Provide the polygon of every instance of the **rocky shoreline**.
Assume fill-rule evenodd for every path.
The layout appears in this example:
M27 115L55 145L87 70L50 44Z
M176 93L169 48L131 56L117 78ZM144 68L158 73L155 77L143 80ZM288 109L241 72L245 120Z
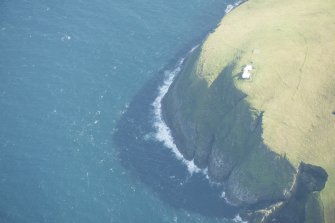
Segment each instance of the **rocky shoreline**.
M198 53L196 49L187 59L180 73L170 87L168 92L162 100L162 111L164 120L169 127L178 149L185 159L192 161L200 168L208 168L208 173L211 180L225 183L226 187L225 195L230 204L241 208L241 216L250 222L258 222L307 223L308 207L312 204L318 207L313 209L313 217L317 218L317 222L324 222L322 207L319 197L319 193L324 187L328 177L326 172L323 168L303 163L296 169L285 156L274 152L265 145L262 138L262 120L263 112L254 110L244 99L248 97L236 88L230 75L233 65L225 69L209 89L205 84L198 80L190 70L196 60ZM205 102L206 107L197 107L197 102L201 97ZM194 110L198 110L195 115Z

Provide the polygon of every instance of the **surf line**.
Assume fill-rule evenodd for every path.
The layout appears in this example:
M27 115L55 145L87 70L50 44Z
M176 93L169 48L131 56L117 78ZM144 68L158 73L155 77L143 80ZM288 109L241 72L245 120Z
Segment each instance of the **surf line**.
M163 83L158 89L158 95L152 104L153 108L154 117L154 121L153 125L156 131L154 135L156 140L162 143L174 153L176 158L182 162L187 168L190 174L202 172L204 174L209 181L210 181L208 174L208 168L201 169L195 165L194 160L189 161L185 159L178 149L175 143L171 133L171 129L167 125L163 119L162 114L162 100L168 91L176 76L180 73L182 65L184 64L185 58L197 49L200 45L196 45L187 53L186 57L180 59L177 63L176 67L171 71L165 71L165 78ZM238 6L246 0L239 0L232 5L227 5L225 12L226 15L233 9Z
M194 173L200 173L204 174L211 184L211 181L208 175L208 168L202 169L195 165L194 160L189 160L185 159L178 149L177 145L175 143L172 135L171 130L163 119L162 110L162 101L164 97L167 93L175 78L180 72L185 60L185 57L179 60L174 70L165 72L165 76L163 84L158 87L158 95L152 104L154 116L154 121L153 126L156 131L154 134L155 139L160 142L162 142L164 146L171 150L172 152L178 160L187 167L188 172L192 175ZM247 221L243 221L239 214L232 219L235 223L248 223ZM187 54L188 57L193 51L199 47L199 44L190 50ZM228 204L229 202L225 196L225 192L223 190L221 197L225 199Z
M207 176L207 169L201 169L195 165L194 160L189 161L185 159L178 149L175 143L171 133L171 129L167 125L163 119L162 114L162 100L168 91L176 76L180 73L182 65L184 64L185 58L181 58L178 62L174 70L170 71L165 71L165 76L164 81L162 85L158 87L158 95L152 104L153 108L154 117L154 121L153 125L156 131L155 134L155 139L164 144L164 146L170 149L178 160L179 160L186 166L188 171L191 175L194 173L203 173ZM199 44L190 50L187 55L191 54L193 51L199 47Z

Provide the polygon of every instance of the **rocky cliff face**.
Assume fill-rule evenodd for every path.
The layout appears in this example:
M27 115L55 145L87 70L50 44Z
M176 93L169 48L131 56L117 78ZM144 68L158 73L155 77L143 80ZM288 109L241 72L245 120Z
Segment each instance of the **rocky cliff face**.
M186 159L193 160L200 167L204 168L208 167L209 176L216 182L227 181L227 197L231 203L240 206L253 204L263 201L285 199L286 192L290 190L296 171L286 158L272 152L262 141L262 112L251 108L245 99L246 95L235 88L233 80L229 74L234 65L230 66L224 70L218 79L209 87L189 70L196 58L197 52L195 52L186 63L183 70L172 85L169 91L163 100L163 106L164 118L171 129L175 140L178 147Z
M208 168L208 173L212 180L220 182L226 182L226 194L228 201L237 206L243 207L248 209L252 207L263 203L274 204L282 202L279 213L286 213L285 208L298 201L300 207L305 207L309 196L314 191L319 191L324 187L325 179L324 169L303 164L298 171L286 158L285 154L275 154L262 140L262 122L263 112L255 109L245 100L247 96L235 87L234 80L230 73L234 68L234 63L224 69L215 81L209 86L205 81L198 77L194 71L194 66L197 62L200 49L198 49L187 60L181 72L172 85L162 102L164 119L172 131L173 136L180 151L187 160L194 160L196 165L202 168ZM260 212L252 212L259 215L252 215L254 219L261 219L254 216L266 216ZM267 217L272 220L276 218ZM279 214L278 217L286 214Z
M320 223L324 222L323 207L322 203L320 200L320 196L319 192L324 189L328 176L325 170L320 167L303 163L300 164L292 195L287 200L280 202L262 210L246 213L245 217L249 219L251 223L264 223L268 222L281 223L309 223L316 222Z
M329 223L335 223L335 170L334 166L335 154L334 120L335 96L335 51L330 49L335 49L335 0L330 0L248 0L227 14L216 28L190 58L164 100L165 119L173 131L177 144L186 158L191 159L200 167L207 167L212 180L227 182L227 196L235 205L246 206L268 200L282 201L288 198L300 161L320 166L330 175L326 186L319 195L324 205L325 221ZM250 80L241 79L244 70L250 64L252 68Z

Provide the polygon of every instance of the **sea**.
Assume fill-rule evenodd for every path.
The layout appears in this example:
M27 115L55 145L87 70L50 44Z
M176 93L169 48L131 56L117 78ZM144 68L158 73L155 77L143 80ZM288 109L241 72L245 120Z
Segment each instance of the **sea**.
M209 181L205 170L200 170L190 161L184 160L174 143L168 128L162 119L160 102L190 51L199 45L209 33L213 31L223 16L230 11L236 2L231 0L25 0L0 0L0 223L171 223L175 222L190 223L228 223L241 221L236 209L227 203L224 196L224 185Z

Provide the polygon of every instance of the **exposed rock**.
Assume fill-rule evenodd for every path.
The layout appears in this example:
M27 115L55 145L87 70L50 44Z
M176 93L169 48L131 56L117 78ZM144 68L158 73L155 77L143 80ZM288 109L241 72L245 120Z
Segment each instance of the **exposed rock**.
M210 156L208 169L209 171L209 176L217 181L221 181L221 182L227 178L230 174L236 164L236 160L234 160L227 156L222 149L220 149L219 145L215 144L213 148Z
M208 166L209 160L211 160L210 156L212 149L213 146L215 142L215 136L210 132L199 131L199 128L197 131L197 141L195 154L194 161L197 166L201 168L204 168Z
M226 192L227 198L234 204L238 206L248 206L263 202L270 202L272 203L285 200L287 196L287 191L291 190L295 175L295 170L291 164L286 159L267 149L265 145L260 144L250 156L239 166L233 170L231 176L228 178Z
M190 57L186 62L185 66L170 88L162 102L164 119L171 130L177 146L186 159L190 160L194 159L196 165L202 168L208 168L209 175L213 181L222 182L227 180L227 197L235 206L245 206L264 201L277 201L285 198L285 193L291 186L296 172L292 165L284 158L271 151L263 144L262 135L262 113L251 108L245 99L246 95L236 88L230 73L233 65L225 69L219 77L210 87L200 80L193 76L189 70L192 65L194 57Z
M323 208L322 202L319 197L319 193L324 187L328 177L326 171L321 167L308 164L302 162L299 167L299 170L297 176L297 180L294 186L294 190L291 197L283 202L280 202L263 209L250 212L243 215L248 218L251 223L268 223L272 222L277 223L324 223Z
M312 203L322 208L320 203L315 203L316 199L314 193L323 189L327 178L327 173L320 167L302 163L297 170L285 156L274 152L264 144L262 126L263 112L252 108L246 99L246 95L237 88L234 82L234 77L230 74L235 65L231 65L224 69L215 81L210 85L194 74L194 69L199 51L196 50L187 60L183 69L172 85L162 102L163 115L167 124L171 129L177 146L186 159L190 160L194 159L196 165L202 168L208 168L209 175L212 180L220 182L226 181L226 197L231 204L243 208L252 209L264 205L260 210L253 210L246 215L253 222L303 223L305 219L307 206L312 207ZM319 208L315 216L323 214L323 209Z
M325 186L328 176L327 172L321 167L312 165L310 164L306 164L302 162L299 167L299 172L297 180L297 187L296 196L299 197L303 197L307 194L311 192L317 191L321 191Z

